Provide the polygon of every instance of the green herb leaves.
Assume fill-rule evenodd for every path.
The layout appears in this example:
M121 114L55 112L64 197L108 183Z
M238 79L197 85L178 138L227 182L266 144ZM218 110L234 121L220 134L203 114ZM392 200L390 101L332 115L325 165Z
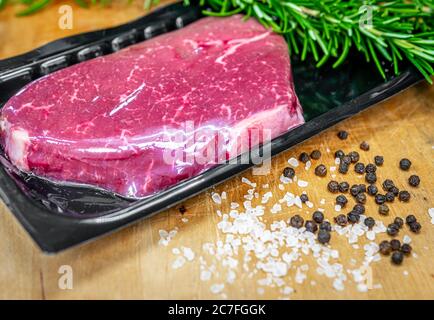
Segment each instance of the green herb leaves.
M391 61L395 75L399 73L399 62L405 59L411 62L431 84L431 77L434 73L434 0L416 0L412 1L400 0L390 1L370 0L362 2L358 0L201 0L200 4L205 7L204 14L215 16L227 16L242 12L248 17L254 17L264 25L283 35L287 41L291 54L300 55L303 61L310 54L317 63L317 67L324 65L328 60L333 59L333 68L339 67L345 60L351 48L355 48L364 55L367 61L375 64L383 78L387 78L381 60ZM184 4L189 4L189 0L184 0Z

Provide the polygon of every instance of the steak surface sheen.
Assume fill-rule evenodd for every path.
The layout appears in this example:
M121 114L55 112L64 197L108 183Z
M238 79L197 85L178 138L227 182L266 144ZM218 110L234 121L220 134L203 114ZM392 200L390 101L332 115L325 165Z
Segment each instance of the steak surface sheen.
M68 67L32 82L8 101L1 112L1 143L11 162L21 170L57 181L91 184L131 197L143 197L162 190L182 180L196 175L216 164L167 158L165 152L176 149L184 155L192 155L213 144L210 138L222 132L228 147L218 149L218 157L234 151L242 151L233 144L253 128L268 130L273 138L303 123L302 111L294 91L287 45L282 37L267 30L252 18L245 22L240 15L224 18L204 18L184 28L129 47L118 52ZM207 128L207 139L196 142L191 133ZM187 142L170 139L182 135Z

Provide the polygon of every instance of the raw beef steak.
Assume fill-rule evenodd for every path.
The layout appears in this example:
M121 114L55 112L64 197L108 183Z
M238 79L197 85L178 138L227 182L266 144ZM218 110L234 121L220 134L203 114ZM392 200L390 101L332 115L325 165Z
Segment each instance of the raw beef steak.
M267 30L252 18L245 23L240 15L224 18L205 18L184 28L129 47L116 53L71 66L39 79L28 85L8 101L1 112L1 143L11 162L21 170L54 180L91 184L131 197L143 197L166 188L184 179L194 176L215 165L215 161L201 161L167 156L167 151L180 151L183 157L195 155L216 143L215 136L222 136L227 146L217 148L216 158L224 158L244 150L235 143L254 129L267 130L273 138L303 123L302 110L294 91L287 45L282 37ZM204 129L206 133L203 140L195 135Z

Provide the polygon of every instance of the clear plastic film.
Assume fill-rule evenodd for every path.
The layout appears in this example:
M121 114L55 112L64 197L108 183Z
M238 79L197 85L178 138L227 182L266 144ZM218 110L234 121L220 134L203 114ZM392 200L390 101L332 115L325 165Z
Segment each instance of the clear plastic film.
M230 159L260 143L266 142L303 123L302 110L294 91L287 45L282 37L265 29L252 18L245 23L240 15L227 18L205 18L182 29L129 47L116 53L71 66L39 79L25 87L6 103L1 113L1 142L8 158L20 170L58 181L91 184L128 197L143 197L156 193Z

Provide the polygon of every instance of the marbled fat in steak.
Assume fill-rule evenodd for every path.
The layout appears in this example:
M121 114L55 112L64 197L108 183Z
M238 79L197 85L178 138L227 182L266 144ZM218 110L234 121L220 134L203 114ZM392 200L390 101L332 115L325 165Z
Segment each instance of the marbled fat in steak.
M28 85L8 101L1 112L1 142L7 155L13 164L21 170L54 180L91 184L128 196L139 197L146 196L200 173L215 164L175 160L169 162L163 154L169 149L179 147L184 154L193 154L210 142L190 145L175 143L166 137L181 134L190 139L185 123L189 122L196 128L208 128L211 135L227 131L225 138L230 144L253 128L268 129L273 138L303 123L302 111L294 91L287 45L282 37L267 30L252 18L245 23L240 15L225 18L205 18L184 28L129 47L116 53L71 66L39 79Z

